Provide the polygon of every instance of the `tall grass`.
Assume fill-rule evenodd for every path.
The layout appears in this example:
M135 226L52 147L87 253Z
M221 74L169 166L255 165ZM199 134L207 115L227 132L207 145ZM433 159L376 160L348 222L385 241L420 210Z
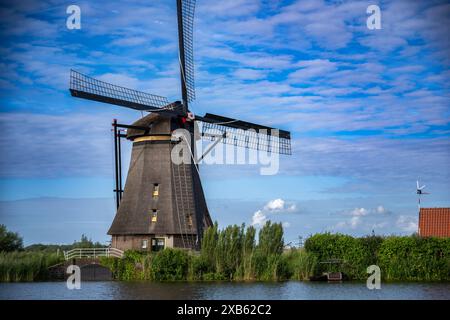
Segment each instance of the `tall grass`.
M192 252L188 253L179 249L167 249L154 253L149 254L135 251L127 251L123 259L107 258L102 258L101 263L111 269L115 278L122 280L146 279L151 280L190 280L194 281L209 280L277 280L285 278L285 261L282 256L283 246L283 232L281 224L273 224L269 222L260 230L258 245L255 240L256 231L254 227L249 227L233 225L220 230L216 224L205 231L202 243L202 250L198 253Z
M47 275L47 268L62 261L62 257L55 254L50 254L35 252L0 252L0 282L12 282L29 281L44 280Z
M289 274L289 277L294 280L309 280L310 277L313 276L317 268L317 257L307 252L303 249L290 249L284 256L287 262Z
M217 224L205 231L200 256L194 258L191 264L193 269L190 273L197 280L278 280L281 276L280 272L282 264L281 256L284 244L283 239L283 232L281 224L274 224L267 222L261 229L259 233L259 240L257 245L255 239L256 231L254 227L236 226L238 225L229 226L222 230L219 230Z

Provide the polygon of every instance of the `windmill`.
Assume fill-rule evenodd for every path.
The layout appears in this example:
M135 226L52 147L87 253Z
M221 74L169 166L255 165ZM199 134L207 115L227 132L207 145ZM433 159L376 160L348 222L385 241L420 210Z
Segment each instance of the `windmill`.
M417 180L416 183L416 193L418 196L418 208L420 212L421 204L421 195L428 194L430 194L422 190L426 187L426 185L420 186L419 180Z
M241 147L288 155L291 154L290 132L209 113L202 116L195 116L188 106L195 98L193 51L193 27L195 0L177 0L177 14L179 45L179 58L182 101L169 102L167 98L122 87L101 81L72 70L70 74L70 91L72 96L134 109L149 113L130 125L113 123L115 143L116 183L115 187L117 211L108 233L112 238L111 246L122 250L139 249L156 251L166 247L176 247L190 249L199 249L204 229L213 224L206 204L197 164L219 141ZM120 146L121 137L133 142L130 164L124 189L122 191ZM187 147L194 162L175 164L171 159L171 151L180 146ZM197 156L196 141L202 138L213 142L201 157ZM174 135L177 129L185 129L188 133L188 139ZM201 127L200 133L196 130Z

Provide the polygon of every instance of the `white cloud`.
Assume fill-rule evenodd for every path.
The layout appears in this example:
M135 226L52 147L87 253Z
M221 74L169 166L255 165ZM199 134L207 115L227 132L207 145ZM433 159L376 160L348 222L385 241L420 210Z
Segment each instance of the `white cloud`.
M292 204L288 206L287 209L288 212L292 212L297 210L297 208L296 204Z
M269 201L264 205L262 209L257 210L253 215L251 224L259 227L264 226L265 222L269 220L269 215L278 215L281 213L287 213L296 211L296 203L287 204L286 201L280 198L278 198ZM283 227L290 227L290 222L283 222Z
M254 226L261 227L266 223L267 219L266 215L260 210L259 210L255 212L252 217L252 221L251 225Z
M141 45L147 42L149 42L149 40L144 37L128 37L124 38L120 38L115 40L110 44L117 46L125 46L123 47L130 46L134 46Z
M380 205L375 208L368 208L358 207L348 212L343 212L342 215L349 215L352 217L346 220L338 222L333 228L340 229L357 229L361 228L366 229L382 229L386 227L388 223L385 221L387 213L391 213L384 206ZM383 221L376 221L380 219L383 219Z
M204 15L215 17L219 16L220 18L229 17L236 17L254 14L259 10L260 4L258 0L237 0L233 1L225 1L203 2L198 2L198 12Z
M337 64L325 59L318 59L314 60L300 61L295 65L301 68L291 73L289 76L292 80L301 81L310 80L316 78L325 76L336 70Z
M379 205L376 209L376 212L380 214L383 214L388 212L383 206Z
M386 214L390 212L384 206L380 205L375 208L371 209L362 208L357 208L353 209L350 213L350 215L355 216L366 216L370 214Z
M264 206L264 210L271 211L279 211L284 210L285 202L283 199L278 198L270 201Z
M355 229L361 225L362 221L361 216L353 216L353 217L346 221L342 221L337 223L335 226L336 229L348 229L346 228Z
M370 212L367 209L363 208L355 208L350 214L353 216L364 216L368 214Z
M282 199L280 198L269 201L263 208L264 211L273 212L291 212L296 211L297 207L295 203L288 204Z
M382 229L388 226L388 222L378 222L380 223L376 223L372 224L371 228L374 230L377 229Z
M245 80L253 80L264 79L266 76L267 74L268 73L262 70L247 68L242 68L235 71L234 74L237 78Z
M402 216L399 216L396 222L397 227L401 229L402 231L412 233L417 232L418 230L417 218L409 216L404 215L400 215Z
M99 76L96 78L102 81L129 88L135 88L139 86L139 80L135 78L125 75L121 74L117 74L107 73Z
M361 217L357 216L355 216L350 219L350 223L349 223L351 228L355 228L361 224Z

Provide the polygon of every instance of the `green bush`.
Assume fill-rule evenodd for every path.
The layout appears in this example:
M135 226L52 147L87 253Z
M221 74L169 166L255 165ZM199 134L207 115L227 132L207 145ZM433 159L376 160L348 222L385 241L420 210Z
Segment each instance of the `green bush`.
M201 280L213 280L215 279L205 279L205 277L209 277L210 278L210 274L214 273L213 272L213 267L209 261L202 255L191 255L189 258L189 263L188 280L194 281Z
M151 267L150 267L152 279L159 281L169 281L186 280L188 271L188 256L187 252L177 249L165 249L160 251L155 254L151 261Z
M316 273L320 274L324 272L334 272L339 271L343 272L351 278L356 279L362 279L367 277L366 268L368 267L367 262L370 261L370 253L366 248L363 242L359 239L348 235L324 233L325 234L316 234L307 239L305 243L305 247L306 251L314 255L317 259L319 263L317 264Z
M359 237L359 241L361 241L363 247L366 252L365 259L366 259L363 263L368 266L372 265L377 264L379 251L384 238L380 236L370 235L372 236L368 236L360 238Z
M152 256L144 252L133 250L129 250L124 253L124 255L122 259L111 257L100 257L100 264L104 265L110 269L112 273L114 278L120 280L148 280L151 278L150 271L150 264Z
M381 245L378 258L383 277L388 280L424 280L429 281L450 280L450 238L423 238L416 236L408 237L387 237Z
M357 239L347 235L326 233L313 235L305 241L305 248L307 252L315 256L319 262L325 262L334 259L341 259L342 263L335 264L319 263L315 273L320 274L326 271L341 271L347 274L351 279L367 279L366 269L370 265L375 264L380 267L382 278L386 280L412 280L435 281L450 280L450 239L432 238L424 238L416 236L390 237L369 236Z

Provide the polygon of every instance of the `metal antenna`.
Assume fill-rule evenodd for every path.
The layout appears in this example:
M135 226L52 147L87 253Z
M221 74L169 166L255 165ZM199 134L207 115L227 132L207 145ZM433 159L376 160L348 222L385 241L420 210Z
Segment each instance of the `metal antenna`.
M418 177L418 180L416 182L416 193L418 196L418 209L420 213L421 205L421 195L428 194L430 194L422 190L426 187L426 185L420 186L419 179Z

